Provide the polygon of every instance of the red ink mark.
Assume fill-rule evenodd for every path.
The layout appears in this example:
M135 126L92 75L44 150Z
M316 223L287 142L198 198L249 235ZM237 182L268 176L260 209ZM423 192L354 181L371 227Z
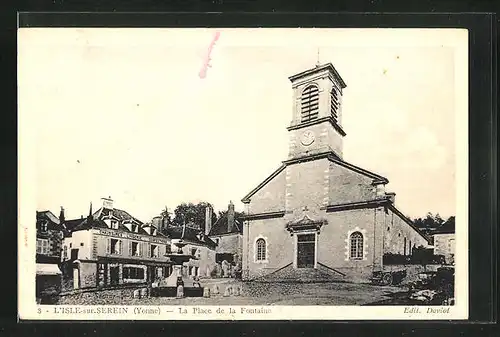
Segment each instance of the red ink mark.
M210 57L213 47L218 39L220 35L220 32L216 32L214 37L208 49L208 51L202 68L200 72L199 73L199 77L203 79L204 78L206 77L207 70L210 66L211 68L210 62L211 58Z
M24 239L25 247L28 247L28 231L26 227L24 229Z

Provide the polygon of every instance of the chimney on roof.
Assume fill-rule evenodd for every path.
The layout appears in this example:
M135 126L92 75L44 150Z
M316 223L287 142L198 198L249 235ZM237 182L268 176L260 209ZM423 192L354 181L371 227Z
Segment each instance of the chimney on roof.
M161 220L161 224L162 232L167 233L168 227L169 226L168 219L166 216L162 216Z
M387 195L385 191L385 185L381 183L375 186L376 194L376 198L378 199L382 198L382 199Z
M212 217L213 211L210 205L208 205L206 206L205 217L205 235L209 235L212 225Z
M162 227L162 216L155 216L154 218L153 216L152 222L151 220L152 226L156 227L158 231L161 231Z
M113 199L112 201L111 197L107 197L109 198L101 198L103 201L103 206L101 207L108 209L113 210Z
M64 209L61 205L61 208L59 218L60 224L63 224L65 222L65 218Z
M90 224L91 224L93 220L92 207L92 202L90 202L89 211L89 213L87 217L87 223Z
M232 230L234 225L235 212L234 207L234 205L231 200L228 206L227 219L227 230L229 234Z

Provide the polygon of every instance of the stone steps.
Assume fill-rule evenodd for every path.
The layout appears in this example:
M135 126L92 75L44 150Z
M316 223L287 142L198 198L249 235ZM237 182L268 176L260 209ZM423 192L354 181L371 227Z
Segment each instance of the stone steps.
M274 282L307 283L337 282L344 281L344 276L340 273L319 264L317 268L294 268L291 263L283 268L264 276L255 279L256 282Z

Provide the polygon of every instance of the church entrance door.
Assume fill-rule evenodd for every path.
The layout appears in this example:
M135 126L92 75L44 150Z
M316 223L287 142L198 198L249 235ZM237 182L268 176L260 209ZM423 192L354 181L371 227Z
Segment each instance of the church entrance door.
M303 234L297 236L297 268L314 268L315 264L316 243L316 239L315 234Z

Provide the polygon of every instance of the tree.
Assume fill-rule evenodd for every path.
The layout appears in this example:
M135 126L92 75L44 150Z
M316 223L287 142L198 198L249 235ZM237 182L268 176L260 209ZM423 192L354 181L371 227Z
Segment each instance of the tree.
M417 218L413 220L414 224L418 227L423 229L424 228L436 228L442 226L445 222L438 213L435 215L431 214L433 213L428 212L425 218Z
M441 228L449 230L455 230L455 216L451 216L442 224Z
M175 208L174 213L174 217L172 221L172 225L177 226L182 226L186 223L192 222L200 227L200 229L204 229L205 225L205 221L206 207L208 206L214 208L211 204L207 202L201 202L197 204L189 203L182 203ZM212 224L217 220L217 215L212 211Z
M241 219L244 215L244 213L242 212L235 211L235 219ZM228 211L226 210L222 211L219 211L218 214L218 219L220 219L222 217L227 215Z
M445 221L443 220L439 214L438 212L434 217L434 221L437 226L438 227L442 226Z

